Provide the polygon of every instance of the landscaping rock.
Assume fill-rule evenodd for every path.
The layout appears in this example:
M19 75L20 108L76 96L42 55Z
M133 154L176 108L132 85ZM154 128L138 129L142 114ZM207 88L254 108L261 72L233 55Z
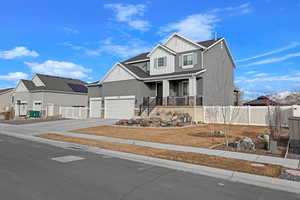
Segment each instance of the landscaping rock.
M238 149L243 150L255 151L255 145L253 141L251 140L252 139L247 137L239 140L237 145L238 147Z
M116 122L116 125L128 125L128 120L120 120Z
M161 120L161 118L159 117L153 117L149 119L151 120L151 121L155 123L156 122L160 122Z
M280 178L289 180L293 181L297 181L300 182L300 174L298 170L292 170L286 169L282 169L281 174L279 177Z

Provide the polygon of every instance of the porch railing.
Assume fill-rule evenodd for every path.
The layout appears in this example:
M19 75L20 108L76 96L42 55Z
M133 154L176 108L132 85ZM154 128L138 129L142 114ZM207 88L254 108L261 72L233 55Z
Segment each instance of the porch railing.
M167 96L166 106L195 106L193 105L201 106L202 104L202 96L195 96L197 97L191 96L175 97L173 97L169 96L168 98Z

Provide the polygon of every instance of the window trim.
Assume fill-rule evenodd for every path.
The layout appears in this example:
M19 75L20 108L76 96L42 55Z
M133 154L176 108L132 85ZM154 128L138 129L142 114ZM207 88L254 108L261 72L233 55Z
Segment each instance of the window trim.
M184 65L184 56L187 56L192 55L192 63L194 61L193 56L194 56L194 52L189 53L183 54L181 55L182 57L181 61L182 59L182 63L181 64L183 69L193 68L194 67L194 63L191 64L193 65Z
M157 57L156 60L157 63L156 64L157 68L163 68L167 66L165 64L166 62L164 59L167 59L167 56L159 56L161 57ZM159 66L159 59L163 59L163 64L162 66Z

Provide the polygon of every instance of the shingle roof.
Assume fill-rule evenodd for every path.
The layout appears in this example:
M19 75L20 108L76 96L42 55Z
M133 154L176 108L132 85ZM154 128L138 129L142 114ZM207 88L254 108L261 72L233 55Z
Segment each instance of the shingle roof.
M150 52L144 52L146 53L142 53L136 56L126 60L123 62L131 62L140 60L149 59L147 56Z
M137 76L137 77L142 78L154 78L168 76L172 75L191 74L201 71L203 70L201 69L185 71L176 72L172 73L164 74L155 75L151 75L143 70L139 67L129 64L122 63L122 65L126 67L126 68Z
M0 94L3 93L7 92L14 89L15 88L7 88L5 89L0 89Z
M279 105L278 103L272 100L265 96L260 96L262 97L258 97L258 98L245 103L244 105L257 106L264 106L275 105Z
M137 76L141 78L146 78L150 76L149 73L146 72L139 67L129 64L122 63L122 65L123 65L129 70Z
M145 52L143 53L142 53L134 57L128 59L122 62L125 62L123 63L133 62L141 60L149 59L150 58L146 56L151 52ZM209 40L198 42L196 43L199 44L205 47L208 47L212 45L216 42L222 39L223 38L219 38L215 39Z
M30 91L39 90L44 89L46 88L42 86L38 87L32 82L34 81L28 80L21 80L27 89Z
M66 78L62 77L48 75L40 74L36 74L44 84L46 86L37 86L30 80L22 80L22 81L28 90L33 91L39 90L67 92L86 93L87 93L87 89L85 85L87 84L87 83L77 79Z
M208 47L212 45L222 39L223 38L219 38L215 39L209 40L198 42L197 43L207 48Z

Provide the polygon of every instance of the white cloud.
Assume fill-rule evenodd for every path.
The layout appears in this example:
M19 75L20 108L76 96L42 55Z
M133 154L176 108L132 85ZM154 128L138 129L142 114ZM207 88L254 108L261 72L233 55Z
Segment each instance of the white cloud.
M259 58L274 54L282 52L287 50L292 49L296 47L300 46L300 42L293 42L283 47L273 50L267 52L254 56L242 59L237 60L236 62L243 62Z
M291 58L298 57L300 56L300 52L298 52L289 54L283 56L270 58L255 62L250 63L248 64L242 65L242 67L253 66L265 64L280 62Z
M28 49L26 48L28 47L19 46L21 47L15 47L15 48L11 50L1 51L0 49L0 58L5 59L13 59L17 57L38 57L39 55L36 51L32 51Z
M253 74L257 72L258 71L250 71L246 72L246 74Z
M251 5L248 1L248 3L245 3L238 6L232 6L221 8L216 8L210 11L210 13L214 13L227 12L231 12L235 11L240 13L243 14L248 14L253 12L253 8L252 10Z
M294 75L290 75L272 76L260 76L252 78L240 77L237 78L235 82L236 83L254 83L263 82L280 81L285 81L296 82L300 82L300 75L296 75L298 74Z
M189 39L201 41L203 40L212 39L212 37L214 33L214 28L216 24L219 20L217 16L216 15L208 14L194 14L196 15L192 15L188 16L182 20L165 26L160 28L160 33L163 34L167 33L176 32L184 36L189 38Z
M104 53L108 54L112 56L115 56L119 58L125 58L133 56L135 56L138 54L149 51L152 47L141 40L140 40L136 38L127 38L127 42L114 43L114 39L110 37L106 39L102 41L101 40L99 47L95 49L92 49L81 46L74 45L70 43L64 43L63 45L71 47L74 50L82 50L86 55L95 56L99 56Z
M168 25L160 27L159 34L163 35L168 34L172 32L176 32L190 39L200 41L211 39L214 37L215 28L218 22L223 18L218 14L224 13L227 15L231 15L234 13L247 14L253 12L249 2L235 7L230 6L222 8L216 8L209 11L205 13L199 13L190 15L179 21L173 23L169 23Z
M17 81L21 79L26 79L28 76L28 74L21 72L11 72L13 73L9 73L5 75L0 75L0 80L9 81Z
M77 34L80 32L78 30L73 28L67 27L63 27L63 31L68 34Z
M266 73L259 73L254 75L256 77L263 77L269 75Z
M73 78L88 78L88 74L87 73L91 72L91 69L89 69L83 66L69 62L48 60L43 63L27 62L24 63L31 68L32 72L36 73L49 74L49 75L66 76Z
M151 24L147 21L140 18L144 15L144 14L146 10L146 5L142 4L135 4L137 5L131 4L126 5L124 4L119 3L115 3L113 4L105 4L104 7L107 8L112 9L115 13L116 15L115 20L121 22L125 22L131 27L136 30L145 31L149 30Z
M91 52L95 54L98 52L99 54L102 53L106 53L111 55L115 55L121 58L126 58L131 56L135 56L141 53L149 51L152 48L149 46L144 42L138 39L134 38L133 39L129 39L125 44L121 44L113 43L113 40L105 40L98 50L94 51Z

